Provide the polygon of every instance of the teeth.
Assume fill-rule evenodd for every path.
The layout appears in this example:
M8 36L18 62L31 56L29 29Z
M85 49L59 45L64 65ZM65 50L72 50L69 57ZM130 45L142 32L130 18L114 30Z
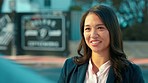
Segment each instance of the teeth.
M94 44L99 43L97 42L91 42Z

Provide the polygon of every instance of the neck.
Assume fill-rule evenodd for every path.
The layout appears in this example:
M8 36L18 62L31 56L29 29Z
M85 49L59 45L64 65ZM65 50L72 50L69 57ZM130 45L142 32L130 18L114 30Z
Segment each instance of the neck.
M100 66L109 60L109 53L105 53L101 54L93 52L92 53L92 61L93 65L97 67L99 69Z

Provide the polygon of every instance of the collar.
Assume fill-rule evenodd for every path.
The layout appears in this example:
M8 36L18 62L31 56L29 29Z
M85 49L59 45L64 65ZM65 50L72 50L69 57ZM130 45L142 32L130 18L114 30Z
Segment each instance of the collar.
M111 64L110 60L107 61L99 67L99 72L98 70L97 75L99 75L103 74L110 68ZM92 68L93 68L92 62L91 58L89 61L88 70L89 72L94 74L96 73L94 73Z

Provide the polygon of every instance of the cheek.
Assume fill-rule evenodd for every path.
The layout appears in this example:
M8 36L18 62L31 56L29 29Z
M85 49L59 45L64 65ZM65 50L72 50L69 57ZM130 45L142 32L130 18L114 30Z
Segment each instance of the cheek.
M110 36L108 31L105 32L99 35L103 38L102 39L107 43L110 42Z
M85 33L84 34L84 38L86 43L88 43L89 39L89 35Z
M86 41L88 38L88 34L84 33L84 37Z
M110 37L109 33L107 33L105 38L107 39L108 43L110 43Z

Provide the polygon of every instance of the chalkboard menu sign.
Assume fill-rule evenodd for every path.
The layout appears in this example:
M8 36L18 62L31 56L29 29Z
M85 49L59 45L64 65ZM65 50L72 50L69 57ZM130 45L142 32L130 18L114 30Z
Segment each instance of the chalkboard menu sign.
M11 50L13 35L13 28L14 22L13 24L8 14L1 14L0 17L0 54L5 55L11 55Z
M20 39L21 41L20 45L22 50L21 54L22 53L25 54L29 52L34 53L40 54L48 52L47 53L47 54L54 53L52 54L56 53L65 52L65 50L67 50L66 32L66 28L65 23L66 25L66 19L64 15L60 15L44 14L39 14L31 13L33 14L28 14L22 13L24 14L20 14L19 17L20 18L19 21L18 20L20 26L18 26L18 28L20 27L20 31L21 33L17 35L21 35Z
M26 50L40 50L57 51L63 51L65 48L65 18L61 16L44 16L46 15L42 16L37 16L33 17L33 15L26 15L22 16L21 22L22 30L22 47Z

